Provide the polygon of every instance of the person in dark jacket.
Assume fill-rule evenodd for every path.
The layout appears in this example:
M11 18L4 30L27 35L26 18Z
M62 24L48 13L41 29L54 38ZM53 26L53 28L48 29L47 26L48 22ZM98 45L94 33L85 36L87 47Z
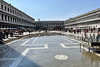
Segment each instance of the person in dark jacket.
M0 44L2 44L3 37L2 36L2 32L0 30Z
M9 32L11 37L13 37L13 31L11 29Z
M7 29L5 33L6 37L7 39L9 34L8 30Z
M97 38L96 36L97 42L98 42L100 38L100 28L98 28L98 33Z

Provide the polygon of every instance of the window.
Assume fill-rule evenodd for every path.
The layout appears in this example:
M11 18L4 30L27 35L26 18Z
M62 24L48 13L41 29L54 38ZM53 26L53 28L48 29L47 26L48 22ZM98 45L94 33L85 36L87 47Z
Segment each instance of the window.
M10 28L10 26L7 27Z
M3 9L3 5L1 5L1 9Z
M100 17L100 14L98 14L98 17Z
M8 22L9 20L9 15L8 17Z
M2 25L2 28L4 28L4 25Z
M14 19L13 17L13 21L14 23Z
M11 14L12 13L12 9L10 9Z
M5 9L6 11L6 7L5 5Z
M7 15L5 15L5 21L7 21Z
M4 20L3 16L4 17L3 13L1 16L3 21Z
M5 27L7 28L9 26L6 25Z
M16 10L15 13L16 15Z
M8 7L8 11L9 13L9 9Z
M12 21L12 16L11 18L11 23Z
M13 12L14 14L14 9Z

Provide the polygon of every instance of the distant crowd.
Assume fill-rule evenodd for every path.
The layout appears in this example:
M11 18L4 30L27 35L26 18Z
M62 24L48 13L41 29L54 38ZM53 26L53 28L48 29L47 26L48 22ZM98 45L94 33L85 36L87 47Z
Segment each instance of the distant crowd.
M82 32L88 33L89 31L91 33L96 30L95 28L87 29L75 29L71 28L71 29L65 31L71 33L78 34Z
M71 29L65 31L67 32L77 34L81 34L81 32L83 32L86 39L87 37L87 33L93 33L97 33L96 37L97 43L100 38L100 28L96 28L86 29L75 29L71 28ZM91 35L92 34L90 34L90 35Z
M24 34L23 33L23 31L21 30L0 30L0 40L1 40L5 39L9 37L13 37L14 34L17 33L20 35Z

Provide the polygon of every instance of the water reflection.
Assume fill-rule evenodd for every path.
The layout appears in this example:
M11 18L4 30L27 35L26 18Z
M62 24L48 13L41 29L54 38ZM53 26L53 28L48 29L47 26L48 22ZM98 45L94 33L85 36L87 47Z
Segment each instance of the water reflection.
M82 59L83 65L86 65L87 63L91 64L91 67L99 67L100 57L95 55L94 53L84 52L82 52Z
M39 36L40 37L47 36L51 36L60 35L64 35L60 33L50 32L44 33L46 32L43 33L31 34L24 38L30 38Z

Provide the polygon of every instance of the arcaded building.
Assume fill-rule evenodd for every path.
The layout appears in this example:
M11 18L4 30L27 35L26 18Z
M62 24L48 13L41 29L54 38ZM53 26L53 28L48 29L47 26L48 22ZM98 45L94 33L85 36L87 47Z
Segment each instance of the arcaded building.
M63 30L64 28L64 21L37 21L35 22L36 26L36 29L39 30Z
M35 23L34 18L31 17L26 14L13 6L10 4L9 4L2 0L0 0L0 29L33 29L35 27L34 23L34 21Z
M66 29L75 28L76 29L77 28L84 29L95 28L99 28L100 26L100 8L95 10L94 10L81 15L74 17L69 19L64 22L65 23L65 27Z

